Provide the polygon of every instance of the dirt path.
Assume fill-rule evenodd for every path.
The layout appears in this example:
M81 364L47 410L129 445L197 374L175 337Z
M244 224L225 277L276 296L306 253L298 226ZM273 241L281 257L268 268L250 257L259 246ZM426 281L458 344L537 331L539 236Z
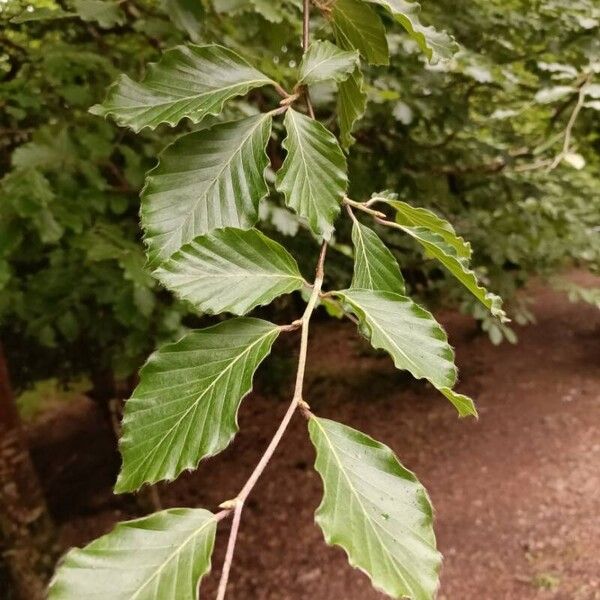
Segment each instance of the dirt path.
M461 368L461 390L477 398L480 422L458 421L452 409L435 392L395 371L388 358L371 354L350 325L319 325L313 331L310 353L310 370L306 397L317 414L331 416L377 437L392 447L406 466L415 471L428 488L436 508L439 545L445 556L440 600L527 600L531 599L600 600L600 313L591 307L571 304L562 296L548 290L537 293L537 325L520 330L520 345L493 347L485 338L473 337L473 323L455 315L443 316ZM372 590L366 577L348 566L343 551L325 546L320 532L313 523L313 512L319 502L321 485L312 468L313 457L302 418L297 418L245 511L231 581L229 600L374 600L384 597ZM194 505L214 508L220 501L235 496L273 432L286 404L263 395L246 399L240 417L242 432L228 451L162 491L164 505ZM113 504L91 515L70 518L63 526L63 538L70 543L80 543L109 529L114 519L129 517L127 505ZM213 597L229 525L225 523L219 535L213 574L203 586L202 598Z

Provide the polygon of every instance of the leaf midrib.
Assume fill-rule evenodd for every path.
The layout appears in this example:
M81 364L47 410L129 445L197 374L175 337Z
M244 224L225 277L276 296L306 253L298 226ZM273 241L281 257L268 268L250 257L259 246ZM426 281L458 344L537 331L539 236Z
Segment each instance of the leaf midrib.
M168 564L178 553L182 552L182 550L189 542L193 537L200 535L200 533L214 521L214 515L211 515L211 518L206 520L204 523L189 536L165 559L161 565L152 575L152 576L141 585L130 598L130 600L135 600L146 586L151 582L155 580L158 575L166 568Z
M326 432L317 419L313 419L321 431L331 450L331 452L339 466L340 470L343 474L348 484L350 490L361 508L366 519L374 533L380 545L388 556L395 570L411 593L414 593L412 586L407 581L403 574L398 568L395 561L395 557L390 552L380 536L376 525L361 501L360 495L352 483L343 466L343 464L336 451L334 446Z

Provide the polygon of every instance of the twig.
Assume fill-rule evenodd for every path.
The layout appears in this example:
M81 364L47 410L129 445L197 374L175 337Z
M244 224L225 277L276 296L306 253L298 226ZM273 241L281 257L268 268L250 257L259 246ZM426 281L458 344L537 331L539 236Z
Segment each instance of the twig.
M301 318L301 340L295 386L292 400L276 432L260 460L244 486L236 498L221 505L229 515L233 507L233 520L217 595L217 600L224 600L244 505L246 500L272 457L286 430L297 407L301 407L306 412L309 408L302 397L308 345L309 322L318 300L324 277L324 264L328 242L323 242L316 269L312 293Z
M307 52L309 44L310 24L310 0L303 0L303 33L302 42L303 54ZM315 113L310 98L308 89L305 85L304 90L304 94L309 114L312 119L315 119Z
M363 203L354 201L347 197L344 197L343 201L347 209L351 207L355 208L364 212L372 216L382 218L386 218L386 215L382 212L369 208L369 202ZM354 216L352 211L350 209L349 213L353 220L356 220Z

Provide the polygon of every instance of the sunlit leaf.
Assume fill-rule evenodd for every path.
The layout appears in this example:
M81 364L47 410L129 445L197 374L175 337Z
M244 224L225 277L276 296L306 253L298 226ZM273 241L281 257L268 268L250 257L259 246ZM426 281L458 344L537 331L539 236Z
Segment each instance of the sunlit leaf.
M84 548L71 550L62 560L49 589L49 600L81 600L89 598L101 598L113 600L163 600L170 598L180 600L196 600L199 580L210 570L217 522L215 516L207 510L176 508L152 514L139 519L120 523L109 533L97 539Z
M268 353L279 332L278 326L262 320L249 318L236 318L202 330L192 331L176 343L165 345L151 356L140 372L140 382L125 405L122 436L120 443L123 465L114 490L119 493L136 490L144 483L173 479L186 469L195 468L201 459L218 453L228 445L237 431L237 411L243 397L250 391L254 372Z
M219 115L228 99L245 94L251 89L274 83L268 77L253 67L243 58L233 51L218 45L203 46L189 45L176 47L165 52L159 62L148 65L146 76L139 84L123 74L112 86L104 103L90 108L91 113L103 116L113 116L119 125L131 127L136 132L145 127L153 129L163 122L173 126L188 117L193 123L199 123L206 115Z
M202 312L216 314L227 311L238 315L246 313L256 306L270 303L275 297L301 288L304 282L294 258L279 244L257 230L245 230L225 228L197 238L177 252L161 265L155 274L162 283L182 298L189 301Z
M262 114L237 121L217 124L210 128L182 136L162 152L158 166L149 172L142 195L141 218L150 261L154 265L165 259L198 236L226 226L248 229L258 220L258 203L269 191L263 174L269 161L265 149L271 130L271 116Z
M287 112L284 123L288 134L283 143L287 155L282 166L277 173L276 184L277 189L284 194L288 206L307 221L313 233L328 240L333 232L333 222L340 211L340 204L347 187L346 160L334 136L320 123L290 108Z
M371 578L373 585L393 598L410 598L414 600L433 600L439 585L439 574L442 558L437 550L433 526L433 510L427 492L412 472L404 468L389 448L357 430L327 419L311 417L308 431L317 453L315 467L321 476L324 488L323 500L316 513L316 520L329 544L341 546L346 552L351 565L362 570Z

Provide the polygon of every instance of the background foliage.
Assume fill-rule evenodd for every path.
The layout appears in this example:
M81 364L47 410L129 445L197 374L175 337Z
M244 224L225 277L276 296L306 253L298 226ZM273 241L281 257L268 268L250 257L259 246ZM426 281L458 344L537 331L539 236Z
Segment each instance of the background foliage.
M175 135L165 127L137 135L87 113L89 106L102 100L107 86L121 70L139 80L145 64L179 41L216 42L241 50L265 73L290 84L300 57L300 23L298 2L219 0L110 1L82 0L54 2L6 0L0 4L3 26L0 35L0 331L18 385L50 375L89 374L95 381L130 375L159 341L176 338L195 319L184 303L176 301L146 273L138 226L137 195L156 154ZM572 263L598 270L600 255L599 233L600 11L592 0L498 1L474 0L456 9L455 2L423 2L427 20L454 34L462 49L451 61L428 66L412 41L398 30L386 37L392 55L390 67L372 67L368 77L368 111L357 132L350 163L353 198L362 199L370 189L392 189L402 199L431 208L454 223L459 233L472 242L481 278L509 301L509 311L520 323L531 318L527 306L513 295L533 275L553 276ZM488 318L458 286L446 284L446 277L415 245L395 232L378 231L400 259L408 288L431 304L453 303L481 320L494 342L514 334ZM271 197L261 205L262 228L284 241L297 255L314 254L314 241L279 198ZM343 287L351 279L350 230L341 228L327 267L334 286ZM335 129L333 88L326 83L313 92L318 116ZM262 89L228 106L223 119L249 115L267 103ZM572 144L558 166L547 169L563 147L564 135L584 84L587 90L572 130ZM314 28L319 37L327 37L330 28L323 18ZM570 291L573 296L595 301L598 296ZM314 266L300 261L300 270L306 275ZM174 132L198 129L184 122ZM281 165L281 156L272 155L273 166Z

